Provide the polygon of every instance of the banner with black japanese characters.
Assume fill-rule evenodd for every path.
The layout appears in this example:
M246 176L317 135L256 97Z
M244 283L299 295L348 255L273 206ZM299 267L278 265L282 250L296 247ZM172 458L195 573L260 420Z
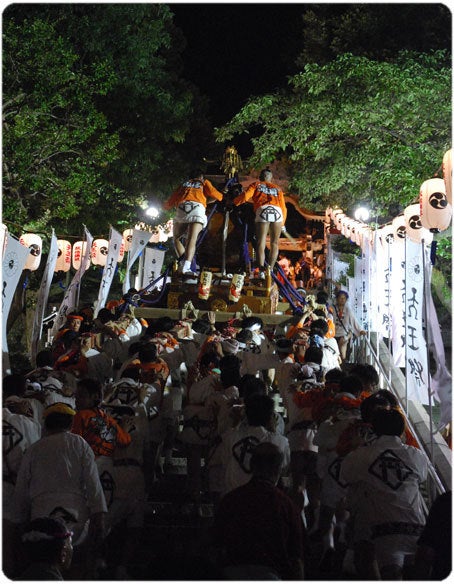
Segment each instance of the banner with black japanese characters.
M390 278L391 286L390 295L391 333L392 351L394 364L398 367L405 367L405 303L406 287L405 283L406 279L405 262L405 239L398 239L394 237L392 245L391 271Z
M52 328L51 335L54 337L58 330L62 327L66 320L66 315L77 308L78 300L78 293L82 277L90 265L91 250L93 241L93 238L89 231L84 227L85 237L84 245L82 246L83 254L80 265L71 282L66 290L65 294Z
M376 256L377 276L377 280L379 287L379 300L377 308L379 324L378 331L385 338L390 338L391 330L390 316L391 308L390 304L391 294L391 248L393 240L393 236L385 228L378 230L375 242Z
M406 382L408 399L425 404L429 404L428 391L428 374L427 351L424 327L424 276L423 247L422 243L416 243L407 238L406 243L405 282L406 282L405 301Z
M58 256L58 245L54 230L52 229L51 241L48 256L36 302L31 339L31 361L33 365L36 365L36 357L38 350L38 342L41 337L44 314L46 307L53 275Z
M131 287L130 282L130 269L137 259L144 248L147 244L150 238L150 233L145 231L134 229L131 242L131 246L128 255L127 266L124 280L122 289L124 294L128 292Z
M6 233L6 245L2 265L2 339L3 361L3 369L4 375L9 369L8 351L7 338L7 320L15 292L27 259L30 253L29 248L24 246L15 238L10 233Z
M115 274L117 264L121 245L122 245L122 235L111 226L107 257L103 270L103 271L96 307L94 313L95 318L101 309L105 306L113 279Z
M141 288L144 288L148 286L158 278L161 273L165 255L165 251L157 248L150 247L145 249L145 255ZM162 288L162 285L165 284L163 277L157 284L157 288Z

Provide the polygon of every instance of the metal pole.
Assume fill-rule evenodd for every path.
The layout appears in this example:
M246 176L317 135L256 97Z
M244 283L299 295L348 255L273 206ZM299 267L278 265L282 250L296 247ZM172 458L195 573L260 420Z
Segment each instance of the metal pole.
M406 284L406 280L407 258L407 247L406 243L407 239L406 237L404 245L404 252L405 274L405 293L404 316L404 320L405 342L405 366L407 369L407 344L406 340L407 334L407 305ZM408 388L407 375L405 375L405 412L408 416Z
M230 213L229 211L225 211L224 216L224 221L222 235L222 263L221 268L222 276L226 276L226 244L227 240L228 232L229 217Z

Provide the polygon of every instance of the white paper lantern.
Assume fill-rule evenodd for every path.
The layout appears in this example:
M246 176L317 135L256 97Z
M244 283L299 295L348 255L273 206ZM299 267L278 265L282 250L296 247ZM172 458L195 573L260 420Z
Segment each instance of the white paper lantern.
M165 231L167 234L168 239L173 237L173 219L171 219L165 223Z
M448 202L452 205L452 148L444 154L443 161L443 177L445 184L445 190Z
M422 226L420 215L420 204L413 204L405 208L404 215L407 235L412 242L420 243L423 239L425 243L431 243L433 239L433 234Z
M382 246L386 249L388 248L388 245L392 246L394 242L394 230L392 224L389 224L382 227L377 230L377 236Z
M124 251L128 253L131 247L131 246L134 229L126 229L123 233L123 238L125 242L125 247Z
M158 243L159 241L160 233L158 228L156 227L154 227L151 236L149 240L149 243Z
M420 214L422 226L434 233L446 230L450 225L452 217L452 207L448 201L445 190L445 183L443 179L437 178L432 178L422 183L420 190Z
M107 258L109 243L106 239L94 239L91 250L91 260L94 265L105 266Z
M86 252L87 242L83 241L78 241L73 245L72 254L72 265L75 270L79 270L81 265L82 259ZM90 260L88 257L88 264Z
M72 247L70 242L66 240L57 240L58 251L58 255L55 267L55 272L62 271L67 273L70 269L71 265L71 261Z
M118 257L117 262L120 263L122 262L125 254L125 239L123 238L120 246L119 253Z
M33 271L37 270L40 264L42 252L42 238L36 234L28 233L22 235L19 239L20 243L26 247L28 247L30 252L29 256L27 258L24 268Z
M344 214L346 213L340 212L335 217L334 221L335 225L338 230L341 230L342 223L342 219L347 216Z
M392 222L394 241L394 243L399 244L404 244L406 239L406 222L403 214L394 218Z

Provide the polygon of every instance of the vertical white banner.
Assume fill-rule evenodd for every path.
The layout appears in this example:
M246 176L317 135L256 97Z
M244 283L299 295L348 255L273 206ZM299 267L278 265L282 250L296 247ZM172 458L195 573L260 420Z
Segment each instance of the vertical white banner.
M376 243L371 247L370 254L369 277L369 309L370 331L378 331L380 321L379 306L381 294L380 292L382 283L382 281L378 276L379 266L378 268L377 247L378 247Z
M392 249L392 262L390 303L391 325L391 335L393 359L394 363L397 367L405 367L405 303L406 289L405 250L405 240L394 238Z
M362 328L366 330L370 330L370 274L371 252L371 243L369 240L367 244L364 248L363 253L362 280L362 322Z
M437 314L433 300L431 290L432 266L430 262L429 254L427 249L425 263L426 271L425 275L426 289L425 297L427 304L428 338L429 347L434 357L434 362L436 366L436 371L431 377L431 387L435 395L436 400L440 403L440 420L438 428L440 430L448 424L452 422L452 377L446 366L445 350Z
M130 269L137 259L145 246L146 246L151 236L150 232L147 232L135 229L132 236L131 245L128 255L126 272L122 290L125 295L131 287L130 282Z
M166 251L155 248L146 248L145 253L144 266L141 287L142 289L146 287L151 283L158 278L162 271L163 264ZM162 280L157 284L160 289L164 283L164 279L160 279Z
M406 283L405 300L406 309L405 313L406 365L407 398L426 405L429 403L428 396L428 373L427 350L423 327L424 313L424 273L421 243L415 243L407 238L406 243L406 275L405 279Z
M363 264L363 252L361 252L361 258L355 257L354 260L354 296L349 298L349 303L354 312L356 319L360 323L362 328L362 299L363 295L362 291L363 285L363 276L362 272Z
M98 314L100 309L104 307L106 303L112 282L114 277L119 255L120 248L122 243L122 235L111 226L110 233L108 251L100 285L97 302L94 313L95 318Z
M51 336L55 336L56 333L66 321L66 316L77 307L77 299L78 291L82 277L90 265L91 249L93 241L93 237L84 226L84 236L86 244L85 251L79 268L75 274L65 293L63 300L61 304L51 332Z
M378 309L380 320L380 326L379 331L384 338L390 338L391 330L390 314L391 294L391 269L392 265L391 258L392 234L385 237L381 236L376 238L377 259L377 266L380 276L378 277L380 284L380 296Z
M58 244L53 228L52 232L48 256L37 298L34 316L31 339L31 361L34 367L36 364L36 357L38 350L38 344L41 337L44 314L49 294L51 284L58 256Z
M7 233L5 250L2 263L2 341L3 363L3 375L9 371L9 363L7 337L7 320L16 289L26 262L30 252L29 248L24 246L15 238L9 233Z

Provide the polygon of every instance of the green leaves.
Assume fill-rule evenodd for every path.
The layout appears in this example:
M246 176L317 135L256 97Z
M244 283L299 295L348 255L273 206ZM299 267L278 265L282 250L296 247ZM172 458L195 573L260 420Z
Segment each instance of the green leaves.
M224 141L253 128L260 134L253 140L254 152L251 162L257 166L284 156L292 162L290 190L299 194L303 206L318 208L335 203L347 208L356 202L373 200L381 207L396 199L404 206L417 196L421 182L437 170L450 139L450 70L444 67L446 56L442 51L426 55L400 54L397 63L375 61L350 54L342 54L334 61L323 66L308 63L303 71L291 78L287 92L255 98L225 126L216 131L217 141Z
M200 99L195 97L196 91L180 77L181 66L179 37L168 6L161 4L106 4L102 5L64 4L16 5L8 6L4 13L3 70L4 92L3 125L4 182L3 217L16 223L35 222L45 215L56 229L79 230L82 222L96 232L108 230L109 223L136 222L137 202L150 196L166 198L189 166L201 156L202 140L184 143L195 120L201 113Z

